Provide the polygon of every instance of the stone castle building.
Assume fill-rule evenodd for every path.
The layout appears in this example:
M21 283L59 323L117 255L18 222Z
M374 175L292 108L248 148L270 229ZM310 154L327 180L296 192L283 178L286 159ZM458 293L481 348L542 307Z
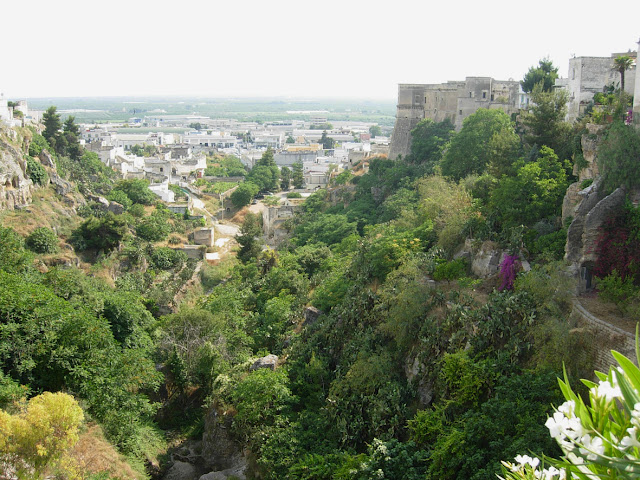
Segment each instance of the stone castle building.
M480 108L499 109L510 115L527 106L530 98L521 89L519 81L510 80L502 81L487 77L466 77L465 81L451 81L440 84L399 84L398 92L397 116L392 138L389 157L396 159L399 155L406 156L410 151L411 131L419 121L428 118L440 123L446 119L450 120L457 130L461 129L464 120Z
M392 137L389 157L395 159L400 155L405 156L410 152L411 131L422 119L429 118L437 122L449 119L454 125L456 130L460 130L465 119L480 108L500 109L511 115L529 107L529 96L522 91L519 81L510 80L502 81L487 77L466 77L465 81L451 81L439 84L399 84L398 89L398 99L396 121ZM625 73L625 91L634 97L633 111L634 123L640 126L640 94L634 96L634 92L640 92L640 75L637 75L637 52L630 51L622 53L613 53L607 57L574 57L569 60L568 78L558 78L554 87L568 91L567 121L572 122L584 113L596 93L605 91L609 86L620 88L620 74L614 67L614 59L623 55L631 57L635 63ZM640 40L637 45L640 51Z
M596 93L602 92L610 86L620 89L620 73L614 67L614 59L620 56L629 56L635 61L637 56L637 52L630 51L621 53L613 53L607 57L574 57L569 60L568 77L556 80L555 87L565 90L568 94L567 114L566 120L573 123L580 115L584 114ZM636 89L636 64L625 72L625 92L633 96Z

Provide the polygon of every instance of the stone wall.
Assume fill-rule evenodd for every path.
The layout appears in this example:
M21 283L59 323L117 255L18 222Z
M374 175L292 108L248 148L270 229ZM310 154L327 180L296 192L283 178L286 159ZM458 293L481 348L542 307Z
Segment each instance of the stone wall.
M635 337L633 334L621 329L598 318L587 311L577 299L574 302L574 308L571 315L576 319L579 325L587 328L593 332L593 338L598 340L591 343L592 345L594 362L593 369L602 372L608 372L610 366L618 364L611 354L611 350L615 350L623 354L636 363L635 344Z
M214 228L201 228L194 231L190 236L192 240L194 245L205 245L211 248L214 244Z

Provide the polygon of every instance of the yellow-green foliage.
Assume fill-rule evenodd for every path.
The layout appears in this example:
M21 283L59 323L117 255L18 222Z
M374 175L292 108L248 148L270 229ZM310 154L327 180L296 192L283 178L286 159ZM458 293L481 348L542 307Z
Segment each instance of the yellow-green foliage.
M73 397L64 393L46 392L33 398L17 413L13 415L0 410L0 472L4 478L11 478L15 475L19 479L37 479L42 477L44 471L58 463L64 455L78 440L78 430L84 418L83 412Z
M438 245L450 253L454 250L456 246L464 240L463 231L464 224L473 216L477 214L472 204L472 197L463 186L446 180L443 176L436 175L422 178L417 184L420 200L420 214L433 221L435 230L438 236Z

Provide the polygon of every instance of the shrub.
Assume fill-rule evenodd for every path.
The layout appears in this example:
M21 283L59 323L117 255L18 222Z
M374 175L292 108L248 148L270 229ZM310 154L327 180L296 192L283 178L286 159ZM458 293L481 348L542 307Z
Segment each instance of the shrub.
M302 195L298 192L290 192L285 196L288 198L302 198Z
M581 190L583 190L590 186L593 182L593 180L594 179L590 178L582 181L580 185Z
M28 248L34 252L42 254L55 253L58 249L58 237L52 230L46 227L39 227L34 230L27 238L25 243Z
M27 175L33 182L38 185L45 185L47 182L48 176L46 171L40 162L29 157L27 160Z
M153 264L157 269L166 270L173 268L179 268L187 261L187 256L184 252L167 247L158 247L151 252L150 257Z
M609 275L599 280L598 285L599 296L605 300L614 303L624 312L626 308L635 296L637 296L639 290L637 286L635 286L631 277L622 278L615 269Z
M131 180L121 180L114 188L115 191L121 191L125 193L132 202L145 205L149 205L153 204L157 197L148 187L150 183L146 180L139 180L133 179Z
M144 216L145 212L144 207L142 204L137 203L133 205L128 209L128 213L137 218L140 218Z
M108 200L119 203L123 206L126 211L131 207L133 202L131 200L124 191L120 190L112 190L107 197Z
M466 265L464 259L460 258L455 260L443 263L438 264L435 268L433 275L434 280L438 281L445 280L450 281L458 279L466 275Z
M136 234L141 238L150 242L158 242L164 240L169 233L171 228L166 222L166 221L156 216L151 216L140 223L136 228Z
M31 141L29 145L29 150L28 154L32 157L38 157L44 148L51 152L51 148L48 143L46 139L41 135L33 131L33 135Z
M72 242L77 249L84 250L88 248L94 248L106 250L111 250L117 247L119 243L128 231L126 220L120 216L116 217L112 212L108 212L103 218L90 217L72 233Z

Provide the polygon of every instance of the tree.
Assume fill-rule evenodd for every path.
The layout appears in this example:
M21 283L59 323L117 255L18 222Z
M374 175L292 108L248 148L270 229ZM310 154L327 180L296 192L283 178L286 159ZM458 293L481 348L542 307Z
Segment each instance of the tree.
M72 233L72 241L79 250L84 250L88 248L94 248L108 251L117 247L122 239L128 231L127 221L121 216L116 216L112 212L108 212L105 216L99 219L93 216L89 218Z
M282 190L288 190L290 186L292 173L290 168L283 166L280 171L280 175L281 183L280 185Z
M74 160L78 160L82 156L83 150L79 142L78 137L80 133L78 126L75 123L75 117L69 116L65 121L63 127L64 144L66 148L65 152L58 152L62 154L66 153Z
M276 166L276 163L275 163L273 150L269 147L263 154L256 164L257 165L265 166L269 167L272 166Z
M75 117L73 116L69 116L65 121L63 125L63 130L65 133L69 133L75 135L76 137L80 134L79 128L75 123Z
M20 272L26 269L33 259L33 255L24 248L24 239L11 228L6 228L0 225L0 271L4 270L8 272Z
M60 115L56 113L58 109L54 106L50 106L43 114L42 119L46 129L43 131L43 135L49 144L58 152L58 147L60 135L60 131L62 127L62 124L60 119Z
M640 136L633 126L624 125L621 121L615 121L606 133L598 149L598 163L603 176L602 187L606 195L622 185L628 189L640 185Z
M167 224L166 219L158 215L151 215L140 222L136 227L136 234L141 238L150 242L158 242L166 239L171 230L171 226Z
M275 162L274 157L273 150L269 147L263 154L261 158L256 164L247 176L247 180L257 185L261 191L267 191L276 190L279 184L280 172Z
M568 97L566 91L558 90L546 92L541 85L536 85L531 94L532 105L529 112L523 116L522 121L526 128L525 140L531 146L535 145L539 147L548 146L562 159L571 158L571 143L569 139L571 128L569 124L564 121Z
M294 138L290 135L288 135L286 141L287 144L294 144L296 142Z
M558 77L558 68L553 66L552 60L545 58L539 61L539 65L536 67L530 67L529 71L524 76L523 80L520 82L523 90L528 93L533 91L534 87L540 83L542 87L542 91L546 92L550 92L553 88L555 81Z
M539 158L533 162L521 162L515 177L504 176L491 194L490 205L504 226L515 226L520 224L531 225L541 219L558 214L565 193L568 186L567 173L568 162L560 160L553 150L545 146L541 148Z
M336 141L332 138L327 136L327 132L328 131L324 130L320 139L319 142L323 147L325 149L333 149L335 146Z
M231 193L230 198L233 204L236 208L240 208L249 204L252 200L255 195L260 191L260 187L254 183L250 181L246 181L238 186L235 190Z
M7 478L30 479L43 478L45 470L55 465L79 439L79 428L84 418L83 411L73 397L63 392L56 393L46 392L31 399L23 410L13 416L0 409L0 477Z
M411 151L406 160L406 162L427 165L429 173L433 168L440 160L444 149L454 133L454 126L448 119L437 123L432 120L427 118L419 122L415 128L411 131Z
M630 69L633 63L633 59L626 55L622 55L624 56L619 56L614 59L614 70L618 71L621 77L620 88L621 94L625 89L625 72Z
M303 168L303 164L300 162L295 162L292 167L292 181L295 189L299 189L303 188L304 184Z
M490 163L495 153L496 146L491 142L495 135L514 137L515 133L514 127L508 115L500 110L479 109L464 120L462 130L452 138L448 149L441 161L442 174L457 181L471 174L482 174Z
M261 244L258 239L262 234L261 217L255 214L248 213L246 216L240 231L240 235L236 235L236 239L240 246L237 256L243 262L247 262L258 255L261 249Z
M377 136L381 136L382 134L382 130L380 126L378 125L372 125L369 129L369 133L370 133L372 138L374 138Z
M136 203L144 205L150 205L154 203L157 197L149 188L149 181L140 179L126 179L118 182L112 190L121 191L125 193L133 203Z

